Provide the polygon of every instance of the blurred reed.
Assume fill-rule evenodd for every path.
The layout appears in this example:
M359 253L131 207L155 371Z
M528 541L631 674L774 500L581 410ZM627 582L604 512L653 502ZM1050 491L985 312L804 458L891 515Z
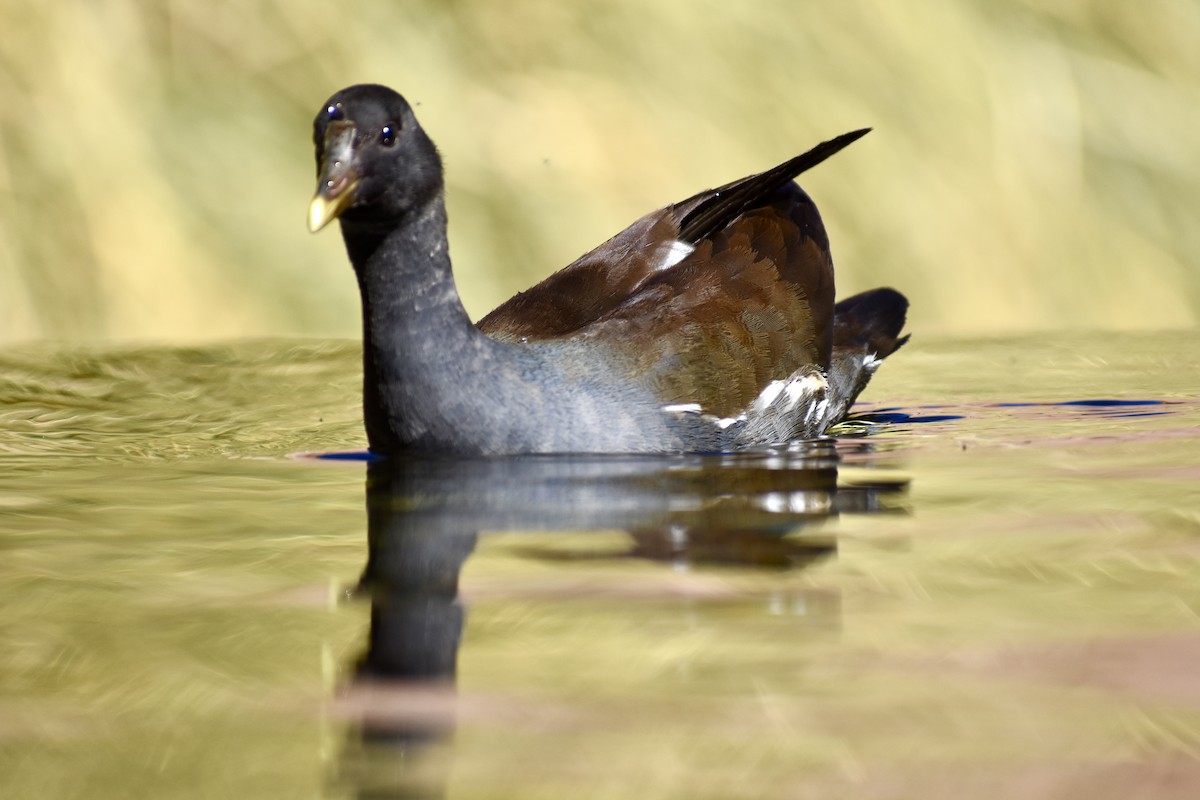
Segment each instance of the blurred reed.
M598 243L650 208L770 165L844 130L870 124L877 132L804 178L830 227L843 293L890 283L912 298L914 331L963 333L1062 328L1165 328L1195 325L1200 307L1200 5L1191 0L978 0L917 3L676 0L317 2L310 0L2 0L0 50L0 341L36 338L189 340L260 335L357 336L356 291L336 232L310 238L302 220L314 184L309 121L325 96L353 81L387 82L407 95L446 158L453 252L462 295L475 316Z

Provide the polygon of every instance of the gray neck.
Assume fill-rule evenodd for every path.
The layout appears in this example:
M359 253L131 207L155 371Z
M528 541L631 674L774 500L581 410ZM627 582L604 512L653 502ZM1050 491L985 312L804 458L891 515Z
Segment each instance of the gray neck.
M496 342L478 331L470 321L456 292L447 251L445 209L440 195L390 228L342 218L342 230L361 289L364 333L364 419L371 451L389 455L404 451L464 455L546 452L618 452L680 449L683 432L670 428L652 393L634 381L620 380L620 362L606 359L598 345L575 342L546 342L526 346Z
M497 357L495 344L473 326L456 291L446 241L446 211L440 195L390 229L342 220L343 236L358 279L362 302L364 354L364 419L371 451L383 453L435 444L455 435L449 417L461 417L464 396L479 397L478 377L491 374L486 364Z

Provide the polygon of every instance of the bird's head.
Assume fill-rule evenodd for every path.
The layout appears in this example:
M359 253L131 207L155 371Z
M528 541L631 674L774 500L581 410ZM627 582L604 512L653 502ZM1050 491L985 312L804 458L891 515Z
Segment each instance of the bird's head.
M443 190L441 161L435 147L418 124L411 107L401 95L382 85L363 84L349 87L336 93L323 104L314 121L314 140L318 177L317 191L310 205L308 220L309 229L315 233L337 217L351 224L392 226L408 214L423 207Z

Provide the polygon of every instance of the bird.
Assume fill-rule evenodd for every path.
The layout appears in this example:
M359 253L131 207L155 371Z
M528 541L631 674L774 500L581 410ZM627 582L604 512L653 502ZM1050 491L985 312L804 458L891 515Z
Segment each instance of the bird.
M702 192L648 214L550 277L511 298L473 325L456 290L448 250L443 165L438 151L402 95L379 84L359 84L340 90L323 103L313 123L318 187L309 207L308 228L315 233L337 218L361 295L363 338L363 415L370 453L377 455L505 456L527 454L730 453L818 437L843 418L882 360L903 345L908 300L895 289L880 288L834 303L834 274L828 238L815 203L793 180L870 131L866 128L843 134L763 172Z

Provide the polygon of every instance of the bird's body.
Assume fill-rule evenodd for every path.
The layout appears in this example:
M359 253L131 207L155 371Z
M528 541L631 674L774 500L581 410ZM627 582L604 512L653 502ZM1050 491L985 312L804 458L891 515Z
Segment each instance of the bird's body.
M337 215L362 294L364 335L364 414L371 450L383 454L411 451L473 455L570 452L723 452L816 436L843 416L881 359L903 343L900 333L907 304L901 294L882 288L834 305L833 267L825 232L814 203L791 179L866 132L849 133L765 172L689 198L645 217L574 263L498 307L476 326L471 323L456 292L448 256L441 161L402 97L381 86L355 86L334 95L316 119L315 136L321 180L309 222L316 229Z

